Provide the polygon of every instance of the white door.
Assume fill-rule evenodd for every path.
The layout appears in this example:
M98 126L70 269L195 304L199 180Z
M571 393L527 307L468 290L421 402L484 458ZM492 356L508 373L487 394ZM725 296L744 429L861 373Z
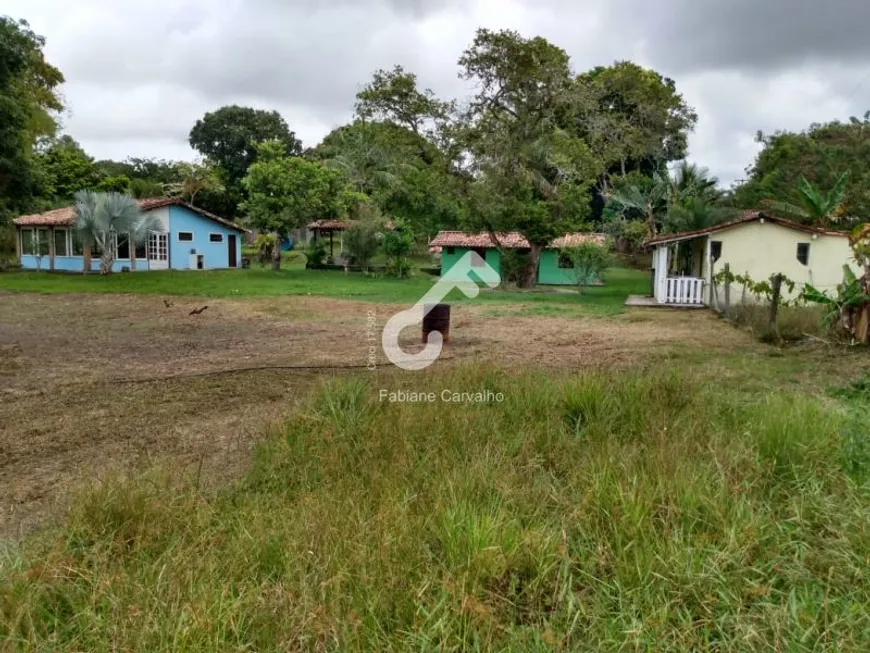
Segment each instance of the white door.
M168 234L164 232L151 232L149 236L147 249L147 253L149 262L149 269L154 270L168 269L169 265L168 254Z

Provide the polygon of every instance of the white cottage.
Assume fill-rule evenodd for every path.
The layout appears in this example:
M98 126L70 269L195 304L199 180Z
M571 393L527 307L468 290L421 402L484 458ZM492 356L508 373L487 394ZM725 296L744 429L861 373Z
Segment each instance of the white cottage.
M712 278L727 265L734 275L747 275L755 281L764 281L779 272L796 283L795 293L799 292L805 283L824 291L833 291L843 278L843 265L850 265L857 274L857 269L846 233L812 227L751 210L740 219L695 231L659 235L647 241L647 246L653 248L653 295L658 304L678 306L699 306L712 304Z

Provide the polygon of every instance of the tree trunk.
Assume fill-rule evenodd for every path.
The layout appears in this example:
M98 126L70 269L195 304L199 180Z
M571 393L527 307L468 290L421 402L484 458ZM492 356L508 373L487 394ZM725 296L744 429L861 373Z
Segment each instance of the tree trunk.
M647 222L648 226L649 236L651 239L657 235L657 231L655 218L653 206L650 204L648 204L646 214L647 212Z
M275 241L273 245L272 256L272 271L280 271L281 267L281 237L279 233L275 233Z
M544 246L540 245L532 244L527 262L526 268L520 281L519 286L523 288L535 288L537 281L537 271L541 253Z
M91 249L89 245L85 244L83 247L83 273L87 274L90 272L92 256L91 258Z
M113 254L104 252L101 256L100 263L100 275L106 275L112 273L112 268L114 261Z
M863 344L870 344L870 304L866 303L856 308L856 314L854 320L854 334L857 341ZM860 281L864 294L870 295L870 269L865 268L865 272Z
M768 329L768 336L773 339L778 339L777 319L777 315L780 301L783 276L782 274L776 274L772 280L772 295L770 309Z

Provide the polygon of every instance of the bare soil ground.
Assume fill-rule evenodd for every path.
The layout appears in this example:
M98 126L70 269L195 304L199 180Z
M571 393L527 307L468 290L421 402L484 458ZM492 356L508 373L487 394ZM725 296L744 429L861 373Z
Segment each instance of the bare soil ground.
M373 310L381 327L397 307L314 297L206 300L132 295L49 295L0 293L0 538L13 537L35 528L63 508L70 489L114 471L123 473L158 462L197 472L208 485L243 474L250 458L250 451L270 424L281 418L322 375L364 373L368 348L367 316ZM470 360L489 361L512 367L532 366L577 369L593 366L622 367L664 356L673 347L694 347L725 351L753 346L745 335L704 312L640 310L609 318L523 316L518 307L501 307L496 317L484 306L458 306L453 309L450 344L438 365ZM410 348L419 346L419 333L407 331L402 340ZM293 367L346 367L357 369L287 369ZM208 305L200 315L188 315L192 309Z

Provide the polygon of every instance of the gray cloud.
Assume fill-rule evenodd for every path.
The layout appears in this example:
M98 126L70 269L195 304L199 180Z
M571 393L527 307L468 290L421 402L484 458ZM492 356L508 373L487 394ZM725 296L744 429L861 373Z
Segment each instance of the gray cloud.
M867 61L870 56L870 42L866 35L866 26L870 17L870 4L865 0L723 0L653 0L649 3L632 0L617 0L610 6L613 17L634 36L643 40L650 55L658 62L678 70L737 68L760 74L784 67L816 63Z
M870 15L870 5L842 0L814 6L803 0L738 0L715 2L680 0L229 0L153 0L147 3L118 3L113 0L7 0L5 12L28 19L48 39L47 56L66 73L67 130L98 157L153 156L193 156L186 143L189 128L205 112L232 102L279 110L308 146L314 144L332 128L351 118L355 94L376 69L402 64L443 97L465 97L471 88L457 78L457 59L479 26L516 29L527 36L542 35L569 51L576 70L630 58L670 76L701 116L697 132L690 141L692 159L708 166L726 182L740 178L759 148L752 140L756 130L800 129L815 121L842 119L870 108L870 79L861 85L870 57L870 44L862 33Z

